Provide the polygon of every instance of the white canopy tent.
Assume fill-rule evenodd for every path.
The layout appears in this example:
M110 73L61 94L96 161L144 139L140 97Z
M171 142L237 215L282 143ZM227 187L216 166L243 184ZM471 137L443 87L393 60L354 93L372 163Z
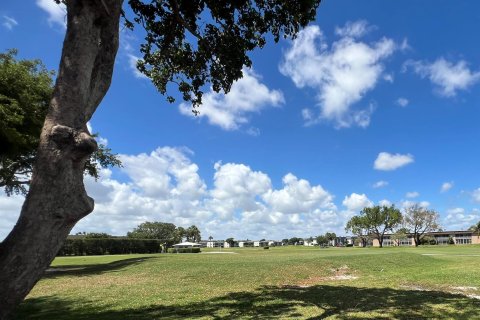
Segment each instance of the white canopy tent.
M181 242L183 243L179 243L172 246L175 248L192 248L201 247L201 244L197 243L189 242Z

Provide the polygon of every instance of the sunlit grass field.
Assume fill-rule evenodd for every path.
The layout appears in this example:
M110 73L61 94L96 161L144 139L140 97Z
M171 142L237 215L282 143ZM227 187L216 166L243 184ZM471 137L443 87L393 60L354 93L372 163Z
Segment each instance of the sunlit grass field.
M430 246L418 248L352 248L276 247L265 250L261 248L205 249L199 254L171 254L71 257L56 258L49 270L18 310L17 319L223 319L462 319L480 319L480 245L459 246Z

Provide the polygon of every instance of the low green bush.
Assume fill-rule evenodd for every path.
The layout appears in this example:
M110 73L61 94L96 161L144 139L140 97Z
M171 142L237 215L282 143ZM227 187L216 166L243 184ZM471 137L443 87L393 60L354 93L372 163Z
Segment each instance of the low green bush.
M434 237L430 236L423 236L425 237L421 238L420 243L422 245L436 245L437 243L436 239Z
M269 249L269 246L265 246L267 247L264 247L264 249Z

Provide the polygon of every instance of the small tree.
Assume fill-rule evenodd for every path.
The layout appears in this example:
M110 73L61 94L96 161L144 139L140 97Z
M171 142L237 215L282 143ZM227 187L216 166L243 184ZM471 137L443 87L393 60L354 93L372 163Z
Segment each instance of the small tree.
M323 246L328 245L328 241L329 241L327 237L324 235L320 235L316 237L316 238L318 245L319 245Z
M421 240L425 235L426 233L438 230L439 228L439 224L438 222L439 216L437 212L433 210L429 210L416 204L415 204L405 209L403 217L403 221L406 228L413 234L415 245L416 247L421 244Z
M227 242L229 245L229 247L234 247L234 242L235 244L234 238L228 238L224 241Z
M407 228L403 227L399 229L391 236L392 240L394 240L397 246L400 246L400 241L404 239L408 239L409 230Z
M127 233L127 237L131 238L140 239L156 239L161 240L165 247L166 248L170 247L176 242L177 238L177 230L176 226L172 223L156 222L146 222L139 225L132 231Z
M380 247L383 247L383 242L385 233L394 229L402 220L402 216L401 212L392 205L391 207L383 206L366 207L362 210L361 215L368 230L371 235L378 240Z
M358 238L358 240L362 247L366 247L369 238L368 235L368 228L366 223L364 217L358 216L354 216L348 221L346 226L345 229L346 232L350 232Z
M177 227L175 233L175 242L183 242L183 240L186 236L186 232L185 228L181 227Z
M196 242L202 241L201 240L201 234L199 229L194 225L193 225L186 229L186 235L187 241Z
M468 229L471 231L475 234L476 234L477 238L480 237L480 221L478 222L474 225L473 225Z
M303 239L295 237L293 237L289 239L288 242L289 245L296 245L301 241L303 241Z
M334 232L330 233L331 232L327 232L326 231L325 236L327 239L329 243L330 243L337 238L336 234Z

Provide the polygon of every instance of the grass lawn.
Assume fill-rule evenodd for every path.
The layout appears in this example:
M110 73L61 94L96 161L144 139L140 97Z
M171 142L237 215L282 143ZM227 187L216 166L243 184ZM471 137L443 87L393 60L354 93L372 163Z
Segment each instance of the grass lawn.
M171 254L71 257L56 258L51 269L32 291L17 313L17 319L93 319L97 320L116 319L346 319L480 319L480 245L460 246L433 246L417 248L337 248L277 247L266 250L255 248L222 249L235 254L216 254L205 248L201 254Z

